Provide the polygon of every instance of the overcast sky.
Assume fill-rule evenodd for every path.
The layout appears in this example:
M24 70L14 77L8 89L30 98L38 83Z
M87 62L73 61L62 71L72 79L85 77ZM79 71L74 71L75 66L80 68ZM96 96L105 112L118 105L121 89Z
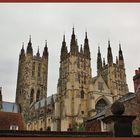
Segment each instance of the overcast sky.
M34 54L36 54L37 49L39 45L41 55L45 44L45 40L48 40L49 60L48 85L48 95L55 94L57 90L57 85L59 70L60 52L62 41L63 34L65 33L67 45L69 49L69 47L73 24L75 28L75 33L78 40L78 45L83 44L85 35L85 32L87 29L89 41L90 46L91 54L92 76L96 76L96 62L98 45L100 45L102 57L107 57L107 45L108 39L110 39L114 60L114 62L117 54L118 56L118 47L119 41L121 42L123 51L128 85L129 85L129 90L133 92L133 80L134 72L140 65L139 60L140 48L140 4L129 4L125 3L119 4L104 3L100 4L96 3L74 3L69 4L63 3L41 3L31 4L27 3L21 4L12 3L7 4L1 3L0 6L0 86L2 87L3 101L15 101L16 86L18 67L18 63L19 55L22 45L23 41L26 49L30 34L32 37L32 41Z

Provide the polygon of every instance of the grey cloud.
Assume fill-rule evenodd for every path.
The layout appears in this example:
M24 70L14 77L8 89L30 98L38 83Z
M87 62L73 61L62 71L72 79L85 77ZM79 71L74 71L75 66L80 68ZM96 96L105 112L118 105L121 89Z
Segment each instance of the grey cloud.
M101 47L102 57L106 58L107 48L107 44L108 38L110 38L114 59L115 61L115 56L118 55L118 44L120 39L125 60L127 78L130 91L133 91L133 79L134 71L139 65L139 49L140 43L139 39L140 33L140 4L136 3L130 3L132 4L124 3L101 3L103 4L95 3L68 3L70 4L62 3L43 3L45 4L39 3L10 3L12 4L0 3L0 20L1 18L0 27L0 75L1 79L0 82L0 86L3 86L4 100L13 101L15 97L16 81L17 76L18 60L19 53L21 48L22 42L25 42L25 50L27 45L30 33L32 35L32 39L34 54L35 54L39 45L41 55L43 50L46 39L48 41L49 55L49 66L48 89L48 95L56 93L57 89L57 83L59 72L59 62L61 45L62 41L62 37L65 31L66 37L67 45L69 49L69 47L72 29L73 24L74 24L79 46L81 44L83 44L84 38L84 33L87 28L91 52L92 62L91 60L92 68L92 75L95 76L96 74L96 60L98 43Z

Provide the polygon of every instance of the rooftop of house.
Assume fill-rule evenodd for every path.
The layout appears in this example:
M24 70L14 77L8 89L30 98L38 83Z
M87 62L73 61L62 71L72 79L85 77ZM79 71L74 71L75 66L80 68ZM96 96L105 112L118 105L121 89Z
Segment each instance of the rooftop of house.
M14 130L24 130L24 124L23 119L21 114L19 113L5 112L1 111L0 114L0 130L11 130L9 129Z

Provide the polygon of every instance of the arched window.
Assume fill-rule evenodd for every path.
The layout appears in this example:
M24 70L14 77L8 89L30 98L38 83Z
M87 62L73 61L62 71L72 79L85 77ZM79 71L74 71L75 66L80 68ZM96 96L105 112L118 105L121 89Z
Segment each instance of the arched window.
M80 84L80 73L78 73L78 80Z
M37 93L36 98L36 102L38 102L40 98L40 90L38 90Z
M38 68L38 77L40 77L41 73L41 63L39 63Z
M32 65L32 77L36 76L35 75L35 62L33 62Z
M79 56L77 62L77 67L80 68L80 61Z
M34 89L31 90L30 99L30 105L33 101L34 95Z
M97 113L102 112L108 104L107 103L104 99L100 99L96 104L95 108Z
M86 70L86 62L84 60L84 70Z
M84 98L84 94L85 94L83 90L83 87L80 94L80 95L83 100Z

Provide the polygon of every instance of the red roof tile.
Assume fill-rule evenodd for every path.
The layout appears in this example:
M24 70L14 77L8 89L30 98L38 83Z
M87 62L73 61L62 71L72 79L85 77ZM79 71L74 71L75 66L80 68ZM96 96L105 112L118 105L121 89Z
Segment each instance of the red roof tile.
M22 116L20 113L16 113L6 112L0 112L0 130L10 130L10 126L13 125L14 125L18 126L18 130L24 130L24 124Z

